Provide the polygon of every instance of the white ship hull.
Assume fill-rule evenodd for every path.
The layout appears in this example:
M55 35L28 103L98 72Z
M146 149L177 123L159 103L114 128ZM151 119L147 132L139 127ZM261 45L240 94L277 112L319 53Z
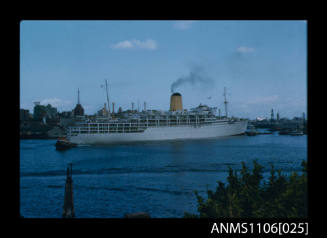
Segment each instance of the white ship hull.
M165 140L193 139L197 139L212 138L242 134L244 133L247 127L247 121L236 121L232 123L226 122L219 122L208 125L202 125L197 127L189 125L171 126L149 127L143 132L127 133L106 133L84 134L80 134L73 136L69 136L68 139L70 142L78 144L107 144L129 142L154 141Z

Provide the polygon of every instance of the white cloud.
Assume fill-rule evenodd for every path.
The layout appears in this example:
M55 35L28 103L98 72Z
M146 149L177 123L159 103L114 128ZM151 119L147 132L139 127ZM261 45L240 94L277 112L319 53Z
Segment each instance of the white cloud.
M123 41L121 42L120 42L116 44L112 45L112 48L116 49L125 48L132 48L133 46L131 42L129 41Z
M244 46L239 46L241 47L237 48L237 52L244 53L249 53L254 52L255 49L253 48L248 47Z
M116 49L132 49L130 48L140 49L153 50L157 49L157 44L155 40L150 39L143 41L137 40L133 39L135 40L126 40L112 45L111 48Z
M145 49L155 50L157 47L157 45L155 41L150 39L151 40L147 40L143 42L138 40L133 40L132 43L136 46L134 47Z
M259 97L249 101L244 104L250 105L257 104L264 104L276 102L279 98L279 96L277 95L273 95L271 96L263 97Z
M192 25L197 21L188 20L186 21L176 21L173 26L176 29L182 30L186 30L192 27Z
M54 107L62 107L71 106L73 105L71 101L67 100L63 100L58 98L47 98L49 99L44 99L40 101L40 104L43 105L47 105L49 104Z

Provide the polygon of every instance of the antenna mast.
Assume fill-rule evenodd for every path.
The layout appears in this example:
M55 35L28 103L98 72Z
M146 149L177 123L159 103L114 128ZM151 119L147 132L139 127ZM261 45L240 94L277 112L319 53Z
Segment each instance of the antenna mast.
M110 106L109 101L108 90L107 79L105 79L106 91L107 100L108 110L108 116L110 116Z
M228 104L226 97L226 87L224 87L224 98L225 110L226 118L228 118L227 104Z

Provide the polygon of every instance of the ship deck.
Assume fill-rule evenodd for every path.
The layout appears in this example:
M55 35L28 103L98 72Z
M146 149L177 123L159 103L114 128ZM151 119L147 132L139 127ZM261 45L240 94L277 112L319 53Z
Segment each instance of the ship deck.
M218 119L214 117L196 116L192 117L188 116L189 117L181 117L169 118L171 117L153 119L155 118L136 119L132 119L128 121L119 121L97 122L91 122L68 128L68 136L74 136L80 134L92 134L115 133L141 133L148 128L159 127L190 127L188 126L197 127L204 126L213 124L228 123L232 123L233 121L226 119Z

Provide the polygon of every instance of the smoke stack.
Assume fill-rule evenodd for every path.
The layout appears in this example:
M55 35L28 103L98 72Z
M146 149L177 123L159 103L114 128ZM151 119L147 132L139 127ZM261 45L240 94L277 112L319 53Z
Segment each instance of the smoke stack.
M180 93L174 93L171 95L170 106L170 111L181 111L183 110L182 103L182 97Z

